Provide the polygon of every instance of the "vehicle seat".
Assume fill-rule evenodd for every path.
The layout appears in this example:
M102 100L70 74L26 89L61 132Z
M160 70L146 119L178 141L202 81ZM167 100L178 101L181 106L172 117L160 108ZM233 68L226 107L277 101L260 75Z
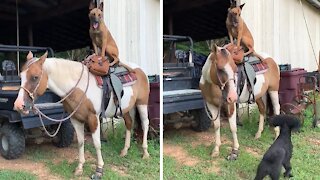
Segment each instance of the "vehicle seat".
M175 52L175 56L179 63L180 62L186 62L184 61L188 62L187 56L188 57L186 52L182 50L176 50Z
M17 75L16 71L16 67L13 61L11 60L4 60L2 63L2 67L4 79L5 81L10 80L15 80Z

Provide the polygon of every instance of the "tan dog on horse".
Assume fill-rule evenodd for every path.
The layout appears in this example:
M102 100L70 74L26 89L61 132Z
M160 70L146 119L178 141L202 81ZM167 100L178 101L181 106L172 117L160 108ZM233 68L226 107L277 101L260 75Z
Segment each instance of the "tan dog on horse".
M90 27L89 32L92 42L95 53L95 54L100 55L104 58L105 58L105 53L111 57L113 61L109 65L112 66L119 62L119 53L118 48L110 32L105 24L103 20L103 3L100 3L99 7L95 9L95 3L91 3L89 7L90 13L89 11ZM99 52L100 49L100 54Z
M240 45L241 43L245 45L248 49L248 50L244 55L244 56L248 55L252 53L262 60L264 59L259 55L255 53L254 48L254 40L252 35L243 19L242 20L241 13L242 9L245 4L243 4L239 6L235 6L235 1L231 2L231 6L228 10L228 13L226 21L226 25L231 43L234 44L234 37L237 37L237 47L239 51L241 49Z

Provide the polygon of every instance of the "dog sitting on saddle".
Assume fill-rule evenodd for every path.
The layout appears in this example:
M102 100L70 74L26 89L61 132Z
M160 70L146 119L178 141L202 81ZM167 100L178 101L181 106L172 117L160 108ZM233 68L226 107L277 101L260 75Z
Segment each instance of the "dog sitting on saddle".
M253 55L258 56L260 60L264 59L254 51L254 41L253 37L246 24L240 15L243 7L245 4L239 5L241 6L236 6L236 1L234 0L230 0L231 5L229 9L228 8L228 13L226 21L226 25L231 44L234 44L234 39L232 38L236 37L237 39L237 47L238 51L241 50L240 44L243 44L249 50L243 55L246 56L252 53Z
M280 126L280 134L264 155L258 167L256 176L254 180L261 180L268 175L274 180L279 178L281 171L282 166L285 168L284 177L293 177L291 173L291 169L292 169L290 161L292 156L293 146L291 140L291 131L300 129L300 123L299 119L293 116L289 115L279 115L272 118L269 122L274 126Z
M119 57L119 52L116 43L107 27L104 22L103 17L103 2L101 2L97 8L94 2L95 1L91 1L91 2L89 6L90 13L89 11L90 27L89 32L93 47L96 55L100 55L104 60L106 55L111 59L110 67L114 66L116 64L123 66L131 72L134 71L130 67L120 62Z

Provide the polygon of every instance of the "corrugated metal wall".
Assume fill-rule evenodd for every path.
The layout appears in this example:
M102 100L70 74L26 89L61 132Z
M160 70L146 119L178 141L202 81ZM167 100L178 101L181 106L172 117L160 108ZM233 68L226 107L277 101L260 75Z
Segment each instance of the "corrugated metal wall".
M120 59L126 61L135 63L142 67L148 75L159 74L160 72L160 0L104 0L105 7L104 8L104 18L107 25L112 34L115 39L120 51Z
M279 64L291 63L293 67L303 67L309 71L313 71L317 69L317 67L308 36L299 0L242 0L241 3L246 3L241 14L254 37L255 43L255 48L257 52L264 52L273 56ZM317 59L319 58L320 42L320 10L310 5L309 3L302 0L302 2L309 29Z

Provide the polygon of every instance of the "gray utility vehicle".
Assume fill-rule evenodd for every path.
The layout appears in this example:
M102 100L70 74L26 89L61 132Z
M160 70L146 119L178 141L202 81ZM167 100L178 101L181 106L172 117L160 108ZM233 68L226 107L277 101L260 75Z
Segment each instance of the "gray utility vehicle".
M17 51L25 58L28 51L31 51L35 54L47 51L49 52L49 56L53 56L53 51L51 48L33 47L22 46L0 45L0 61L2 66L0 80L0 152L3 157L7 159L15 159L21 156L25 150L26 139L31 138L40 139L47 136L43 133L44 129L37 114L30 113L29 115L23 115L13 110L14 102L18 94L20 87L20 80L16 66L18 64L18 60L15 61L9 60L5 57L14 56ZM61 99L52 92L47 90L43 96L39 97L35 104L35 105L39 107L42 112L52 118L60 119L67 116L63 109L62 104L54 104ZM56 137L51 139L57 147L66 147L70 145L73 140L74 131L70 119L62 123L59 131ZM54 133L58 126L58 123L43 118L43 122L49 132Z
M205 61L206 57L193 52L193 42L190 37L182 36L178 36L164 35L163 39L164 47L163 79L163 103L164 125L175 123L190 123L195 131L206 131L211 125L211 121L207 116L204 106L203 98L199 89L199 82L201 75L201 71ZM179 47L188 47L187 51L183 50L179 50Z

